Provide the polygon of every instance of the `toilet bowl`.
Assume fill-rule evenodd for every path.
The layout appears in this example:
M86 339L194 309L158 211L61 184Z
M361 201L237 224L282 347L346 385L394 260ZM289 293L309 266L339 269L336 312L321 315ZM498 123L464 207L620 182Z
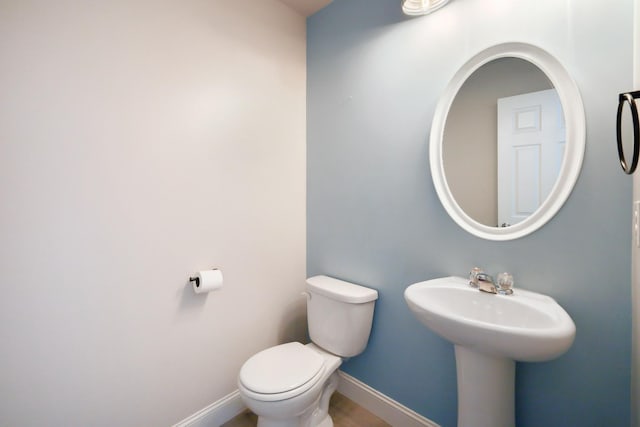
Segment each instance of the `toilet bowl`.
M246 406L258 416L258 427L332 427L333 423L328 413L329 399L338 386L338 369L344 357L351 357L361 353L366 346L370 333L377 291L364 287L325 276L315 276L307 280L307 305L309 334L313 342L305 345L298 342L282 344L259 352L246 361L242 367L238 379L240 395Z
M341 358L323 351L313 344L304 345L296 341L267 349L255 355L245 363L238 382L240 392L244 402L251 411L259 415L259 427L279 427L318 426L328 415L328 400L337 387L337 371L342 362ZM327 396L326 406L320 400L322 396ZM333 426L332 421L325 426Z

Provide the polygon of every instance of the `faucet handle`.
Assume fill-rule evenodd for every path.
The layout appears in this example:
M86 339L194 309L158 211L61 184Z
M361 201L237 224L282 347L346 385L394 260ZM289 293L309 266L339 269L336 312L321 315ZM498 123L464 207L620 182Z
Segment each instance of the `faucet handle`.
M469 275L469 284L471 287L478 288L478 275L483 274L484 274L483 270L481 268L477 267L473 267L470 272Z
M513 282L514 284L513 276L506 272L504 272L497 275L497 283L498 289L500 294L505 295L513 295Z

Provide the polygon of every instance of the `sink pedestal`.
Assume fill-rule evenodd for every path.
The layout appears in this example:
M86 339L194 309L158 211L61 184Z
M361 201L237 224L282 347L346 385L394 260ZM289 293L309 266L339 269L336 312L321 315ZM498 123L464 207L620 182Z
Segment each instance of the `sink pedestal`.
M515 427L515 362L511 359L483 354L455 344L458 396L458 427Z

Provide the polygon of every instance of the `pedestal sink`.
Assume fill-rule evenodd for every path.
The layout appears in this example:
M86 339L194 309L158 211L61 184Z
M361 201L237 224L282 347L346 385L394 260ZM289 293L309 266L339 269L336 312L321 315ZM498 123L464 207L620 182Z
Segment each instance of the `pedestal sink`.
M405 299L410 309L423 324L436 333L454 344L455 348L458 390L458 427L515 427L514 401L515 373L515 361L526 361L530 362L551 360L565 353L572 345L575 335L575 325L564 309L553 299L544 295L516 288L513 295L498 295L485 293L469 286L468 280L458 277L447 277L422 282L411 285L404 291Z

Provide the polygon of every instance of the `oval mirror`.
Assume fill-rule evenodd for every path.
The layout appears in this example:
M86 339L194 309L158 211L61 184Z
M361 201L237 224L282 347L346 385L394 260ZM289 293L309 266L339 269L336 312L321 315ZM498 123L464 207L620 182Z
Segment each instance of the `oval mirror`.
M544 50L525 43L506 43L484 50L465 63L449 83L436 108L430 136L430 165L435 188L443 205L454 221L467 231L479 237L491 240L510 240L524 236L538 229L552 218L562 206L573 189L582 165L585 143L585 120L582 102L577 87L568 73L557 60Z

